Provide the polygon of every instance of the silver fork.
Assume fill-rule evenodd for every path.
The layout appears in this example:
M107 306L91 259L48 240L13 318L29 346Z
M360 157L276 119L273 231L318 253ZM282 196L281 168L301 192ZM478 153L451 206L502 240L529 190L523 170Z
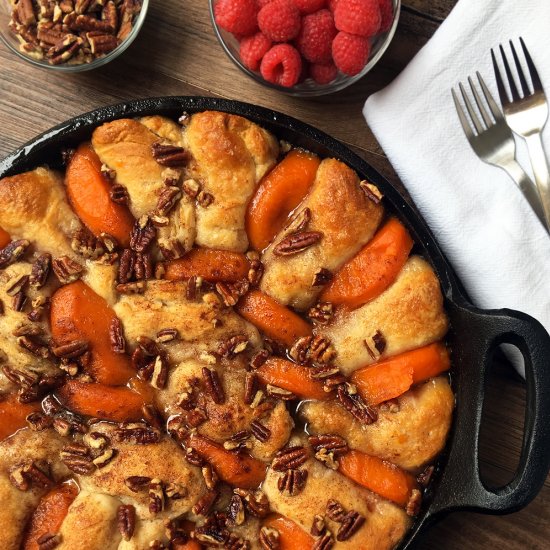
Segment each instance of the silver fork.
M500 98L506 122L513 131L525 139L528 149L535 180L541 200L547 224L550 228L550 173L542 141L541 132L548 118L548 105L538 73L522 38L519 38L527 65L533 88L532 93L529 87L513 43L510 40L510 45L521 87L522 97L519 93L502 45L499 47L512 97L510 101L506 91L501 73L499 69L494 51L491 50L492 60Z
M479 72L477 72L477 77L482 91L492 116L490 116L471 78L468 79L475 102L481 115L482 121L475 111L462 83L459 83L461 94L469 116L473 124L472 128L455 92L451 90L457 113L466 136L475 153L484 161L492 165L497 166L506 171L518 186L534 211L544 225L548 229L550 225L546 224L538 193L534 184L515 158L516 147L512 132L506 123L500 110L487 87Z

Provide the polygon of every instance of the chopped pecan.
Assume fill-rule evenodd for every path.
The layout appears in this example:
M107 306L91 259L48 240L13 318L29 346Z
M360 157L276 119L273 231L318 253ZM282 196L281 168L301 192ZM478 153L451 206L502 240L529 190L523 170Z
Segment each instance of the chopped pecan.
M181 191L178 187L174 186L167 186L161 189L156 208L156 212L161 216L166 216L175 206L182 195Z
M63 256L56 258L52 261L52 267L54 272L61 284L68 284L75 281L80 278L84 268L77 262L73 260L68 256Z
M307 315L309 319L316 323L324 325L330 322L334 315L334 307L332 303L328 302L320 302L313 307L309 310Z
M116 183L111 186L109 192L110 200L118 204L124 205L128 205L130 201L129 193L126 187L121 184Z
M318 537L323 535L326 531L326 524L324 516L318 514L315 515L313 520L311 529L310 531L313 536Z
M157 231L149 216L144 215L138 219L135 223L130 236L130 248L136 252L140 252L141 253L146 252L153 242L156 237Z
M29 351L36 356L41 358L46 359L50 358L51 356L49 348L46 344L36 337L25 335L18 338L17 341L20 346Z
M103 450L110 442L110 438L104 434L94 431L84 435L83 442L89 447L95 450Z
M360 182L360 186L363 191L369 200L375 204L379 204L383 198L383 196L379 189L374 185L370 183L365 180Z
M29 276L22 274L11 278L6 285L5 288L6 293L10 296L14 296L19 293L23 292L29 280Z
M182 188L185 193L191 198L196 198L200 191L201 187L199 183L194 179L188 179L183 182Z
M256 517L261 518L266 517L270 511L270 507L268 499L265 493L259 489L255 491L251 490L240 489L234 489L234 493L242 498L249 513Z
M55 534L47 532L41 535L36 541L38 545L38 550L52 550L60 545L62 539L60 534Z
M35 375L22 370L16 369L5 364L2 368L3 373L9 381L18 386L23 387L27 387L37 382L39 378Z
M118 26L119 19L118 14L114 0L109 0L105 3L101 2L104 6L101 15L102 20L107 24L108 28L112 29L113 34L117 30Z
M197 515L206 516L211 511L213 506L219 495L218 491L214 489L209 489L202 495L192 508L192 512Z
M244 295L248 291L249 285L248 281L243 281L238 282L234 283L218 282L215 286L216 290L222 298L224 304L229 307L234 306L238 301L240 297Z
M245 378L244 396L243 400L245 404L250 405L253 401L255 396L258 389L258 378L256 374L249 372L247 372Z
M135 529L136 521L136 511L134 505L119 505L117 512L118 527L123 539L128 542L132 537Z
M98 238L98 244L101 244L104 249L110 254L111 254L120 246L116 238L110 234L105 232L101 232Z
M422 502L422 495L419 489L413 489L410 497L407 503L406 508L406 513L410 516L416 516L420 511L421 506Z
M90 231L85 228L81 228L73 234L71 242L71 247L73 251L85 257L85 258L96 259L105 252L102 245L94 235ZM51 262L51 255L49 259ZM48 269L49 271L49 264Z
M210 193L207 192L203 190L199 192L196 199L198 203L201 207L206 208L214 201L214 196Z
M0 251L0 270L14 263L20 259L23 255L30 244L29 240L23 239L19 239L11 242L2 249Z
M173 500L177 500L183 498L188 495L188 489L184 486L180 484L174 483L170 483L165 486L165 496Z
M308 225L311 219L311 210L307 207L302 210L296 213L292 218L286 227L286 231L292 233L299 233L304 231Z
M153 387L157 389L162 389L166 386L168 375L168 361L167 357L165 353L160 353L155 359L153 366L153 371L151 377L150 382Z
M125 485L133 492L136 493L144 491L148 488L150 481L151 483L151 478L146 476L130 476L124 480Z
M12 306L14 311L19 312L23 311L24 308L27 300L27 298L24 292L20 291L13 297L13 301Z
M269 357L271 355L269 351L265 349L262 349L253 356L249 364L252 369L257 369L263 365Z
M296 254L301 252L318 243L322 238L323 234L315 231L306 232L292 233L283 238L273 249L273 253L277 256L287 256Z
M327 452L332 453L336 457L341 456L347 453L349 449L346 441L340 436L332 434L322 434L318 435L314 435L307 437L315 452L317 452L324 448Z
M326 514L332 521L336 522L341 523L346 514L345 510L341 504L337 501L333 499L329 499L327 503L326 508Z
M57 346L52 346L52 351L55 356L61 358L69 359L73 359L78 357L82 355L89 350L89 342L85 340L74 340L74 341L64 344Z
M243 501L241 497L237 494L233 494L230 500L228 508L228 516L231 522L237 525L242 525L245 520L245 510Z
M208 489L214 489L218 482L218 477L214 470L210 464L205 464L201 469L202 474L206 485Z
M110 28L110 24L107 22L99 20L92 16L87 14L79 15L75 13L67 15L64 19L64 24L74 31L101 31L105 33L111 33L115 30Z
M31 430L36 431L42 431L52 426L52 419L44 414L38 411L29 414L26 418L26 420Z
M106 449L92 460L93 464L98 468L101 468L107 465L114 458L115 454L115 450L110 448Z
M161 437L160 431L143 423L131 423L129 424L124 424L118 427L113 433L115 440L119 442L129 442L135 444L144 444L142 445L158 443L160 441Z
M122 323L118 317L114 317L110 323L109 332L111 347L114 353L120 354L124 354L126 350L126 341L125 341Z
M132 279L134 270L135 262L135 253L130 249L124 249L120 258L117 277L119 283L122 284L128 283Z
M261 261L257 260L252 260L247 274L248 282L252 285L258 285L264 272L264 267Z
M352 384L346 382L346 383L339 385L337 391L337 397L340 404L358 420L366 425L371 424L377 420L378 416L377 411L366 404L358 393L356 387Z
M249 541L241 538L234 534L230 534L226 540L224 544L224 550L250 550L251 546Z
M93 0L75 0L74 5L74 9L77 14L84 14L91 6L91 4L95 1Z
M153 403L147 403L142 406L141 410L143 419L150 425L158 430L162 430L164 427L164 422L162 417L159 411Z
M424 488L427 487L432 477L434 470L435 469L433 465L427 467L417 476L417 480L420 486Z
M195 528L194 534L194 538L200 542L210 547L214 546L218 547L226 542L230 534L227 528L227 518L223 512L215 512L209 515L203 525Z
M321 462L327 467L333 470L337 470L339 466L339 462L335 459L335 455L333 452L329 451L325 448L321 447L318 451L315 452L315 458Z
M117 284L116 289L120 294L141 294L145 292L146 286L145 281L139 281L135 282L131 282L123 284Z
M278 489L282 493L287 492L290 496L294 496L300 493L304 488L306 484L308 475L308 470L292 469L290 470L286 470L279 478L277 482Z
M167 343L174 340L179 337L179 333L177 329L173 328L166 328L159 331L156 336L156 341L159 343Z
M9 476L10 482L18 489L22 491L28 491L31 487L48 488L52 486L53 482L49 475L49 472L44 471L45 467L40 468L36 462L30 460L16 466L10 471Z
M86 33L86 37L90 46L90 50L92 54L100 55L105 54L113 50L117 47L119 43L117 38L113 35L100 30L98 31L91 31Z
M24 26L29 26L36 23L36 17L32 0L19 0L16 6L16 10L18 21Z
M165 504L165 498L163 485L160 479L156 478L151 480L148 487L149 505L149 511L153 514L157 514L161 512L164 508Z
M38 289L42 288L46 284L50 271L51 266L51 262L52 256L48 253L44 253L37 257L37 258L33 264L29 281L31 287Z
M270 384L266 384L266 390L267 394L271 397L285 401L289 401L297 399L296 395L288 390Z
M315 274L312 283L312 287L323 286L329 282L332 278L332 273L328 269L324 268L320 268Z
M343 516L340 523L341 523L337 533L336 539L341 542L348 540L360 529L365 522L365 517L360 514L356 511L352 510Z
M204 461L197 451L191 447L187 447L185 455L187 461L191 464L195 466L201 467L204 463Z
M189 153L181 147L168 144L164 144L160 142L155 142L151 147L152 154L157 163L163 166L174 167L185 166L190 159Z
M248 338L244 335L236 335L221 343L218 348L217 353L222 357L231 358L235 357L238 353L244 352L248 345Z
M382 354L386 348L387 343L385 338L379 329L372 337L373 342L376 349L379 353L380 354Z
M191 115L187 112L183 112L181 116L178 119L178 123L182 126L186 126L190 123L191 119Z
M202 367L202 374L205 386L208 393L213 401L217 404L221 404L225 402L225 393L217 372L207 367Z
M334 540L330 532L323 533L323 535L316 539L310 550L330 550L334 545Z
M280 472L292 469L296 469L303 465L308 460L309 456L307 449L302 446L289 446L277 452L274 457L271 466L273 470Z
M278 550L280 547L280 534L278 530L274 528L266 526L263 526L260 531L259 537L259 541L261 546L263 550Z
M267 442L271 436L271 430L257 420L252 420L250 427L252 433L257 440L263 443Z
M227 450L236 451L238 452L247 450L251 448L251 443L249 440L251 433L246 430L242 430L232 435L228 440L224 441L223 447Z
M63 39L56 43L48 50L47 55L50 59L50 63L53 65L57 65L65 62L72 58L82 46L83 40L79 37L73 34L67 34Z

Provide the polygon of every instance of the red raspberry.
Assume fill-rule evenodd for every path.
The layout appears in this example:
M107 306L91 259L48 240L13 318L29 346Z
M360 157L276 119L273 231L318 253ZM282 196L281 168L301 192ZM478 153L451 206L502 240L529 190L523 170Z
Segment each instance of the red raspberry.
M379 31L381 22L381 15L379 5L379 0L339 0L334 12L335 25L338 30L362 36L373 36Z
M251 36L245 38L240 43L240 56L241 60L246 67L254 71L259 69L261 60L267 51L271 48L272 43L263 33L259 32Z
M330 62L325 64L311 64L309 69L309 73L315 82L319 84L328 84L336 78L338 70L334 63Z
M393 4L392 0L379 0L379 4L381 15L381 23L379 32L387 32L391 28L393 21Z
M302 70L302 62L299 52L292 46L288 44L277 44L270 49L264 56L261 63L260 71L264 79L272 83L287 87L291 87L297 83L300 77Z
M259 10L272 1L273 0L256 0L257 5Z
M332 54L334 62L338 69L347 75L353 76L359 73L365 66L369 56L370 50L369 42L366 38L341 31L336 36L332 44Z
M312 14L304 16L302 20L302 26L296 42L296 46L304 58L309 61L315 63L325 63L331 61L332 55L331 49L332 41L337 34L332 15L329 10L324 9Z
M301 13L310 14L315 12L325 7L326 3L326 0L291 0L294 5L298 8Z
M257 20L258 8L255 0L219 0L216 4L214 10L216 23L222 28L237 35L244 36L252 34L258 29Z
M284 42L292 40L298 35L301 23L299 9L289 0L274 0L262 8L259 12L258 17L258 25L263 33L274 42Z
M339 0L328 0L328 6L330 11L334 14L334 12L338 3Z

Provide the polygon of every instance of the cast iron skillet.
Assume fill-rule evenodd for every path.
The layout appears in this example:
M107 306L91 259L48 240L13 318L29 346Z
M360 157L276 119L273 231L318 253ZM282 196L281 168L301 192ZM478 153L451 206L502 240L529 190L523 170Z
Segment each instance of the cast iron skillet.
M422 530L446 513L458 510L467 510L495 514L514 512L527 505L536 495L543 483L550 467L550 337L539 322L525 314L507 309L485 311L475 308L466 298L457 279L424 221L392 186L368 164L336 140L310 126L282 114L245 103L212 98L192 97L167 97L133 101L99 109L72 119L39 136L0 162L0 177L17 173L46 163L53 167L61 164L60 149L89 138L93 128L102 123L116 118L158 114L176 119L185 111L219 110L244 116L270 130L280 138L324 156L335 156L356 170L361 176L376 184L385 196L385 202L406 224L425 258L429 260L439 276L451 325L448 339L452 350L452 384L457 400L453 427L445 452L442 456L421 513L399 548L403 550L412 548ZM518 347L524 356L526 372L527 400L524 437L519 467L515 477L508 485L494 490L481 483L478 466L478 440L486 379L494 351L500 343L511 343Z

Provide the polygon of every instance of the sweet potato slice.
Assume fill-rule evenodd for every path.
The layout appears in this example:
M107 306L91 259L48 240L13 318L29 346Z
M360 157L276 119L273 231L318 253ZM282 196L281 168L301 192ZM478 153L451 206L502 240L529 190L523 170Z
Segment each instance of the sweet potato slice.
M313 546L315 539L297 524L288 518L279 514L272 514L263 521L263 526L275 529L279 534L279 550L310 550Z
M353 373L352 380L356 385L361 396L371 405L376 405L384 401L397 397L407 391L413 385L444 372L450 368L450 361L447 349L443 343L435 343L390 358L381 362L361 368Z
M67 167L65 179L68 198L77 215L93 234L98 236L103 232L109 233L125 246L129 246L129 236L134 223L134 219L127 207L112 201L110 197L111 182L104 177L101 171L101 161L89 143L83 143L78 148Z
M320 161L317 156L302 150L294 149L263 178L249 204L246 215L246 230L252 247L259 251L267 247L273 238L283 227L291 211L295 209L308 192L314 180Z
M9 234L3 229L0 226L0 249L4 248L10 241L11 243L11 238Z
M18 430L27 426L26 417L31 413L39 409L39 404L34 403L28 404L20 403L15 394L10 394L2 401L0 401L0 441L8 437L13 434Z
M50 533L54 534L58 533L61 526L70 506L78 494L78 486L74 483L64 483L55 487L42 497L30 521L25 538L21 546L21 550L40 550L41 547L37 541L45 534Z
M124 386L114 387L96 383L86 383L75 380L70 380L56 391L56 395L62 404L70 410L79 414L117 422L136 421L142 419L142 408L145 403L141 395Z
M109 331L112 320L116 317L114 312L103 298L97 294L81 280L63 286L52 295L50 315L52 336L57 345L68 344L77 340L84 340L90 343L91 360L84 370L98 382L109 385L118 385L127 383L130 377L136 374L127 355L114 353L111 346Z
M291 310L279 303L268 295L258 290L252 290L245 295L237 304L236 309L239 314L254 325L268 336L290 347L298 338L310 335L312 331L312 327L305 321Z
M407 505L413 489L417 488L417 482L412 475L392 464L379 458L352 449L346 454L339 458L339 471L344 475L373 492L403 507Z
M396 218L390 218L378 231L369 243L362 248L355 256L342 267L324 290L321 296L321 300L335 304L342 304L352 308L358 307L378 296L394 281L405 263L413 246L413 241L405 227Z
M251 489L257 488L261 484L265 477L266 471L266 465L262 462L246 454L238 454L227 450L222 446L207 438L197 434L193 434L188 441L188 447L192 447L202 458L206 460L213 466L221 480L231 485L242 488Z
M255 371L261 382L279 387L291 392L299 397L307 399L325 400L330 398L332 394L323 390L323 383L319 380L312 378L312 369L308 367L299 365L287 360L276 357L270 357L260 368Z
M192 250L181 258L174 260L165 263L165 278L169 280L185 280L192 276L199 276L209 281L216 282L220 281L235 282L246 278L249 270L249 263L245 255L240 253L230 251L201 248L197 248Z

